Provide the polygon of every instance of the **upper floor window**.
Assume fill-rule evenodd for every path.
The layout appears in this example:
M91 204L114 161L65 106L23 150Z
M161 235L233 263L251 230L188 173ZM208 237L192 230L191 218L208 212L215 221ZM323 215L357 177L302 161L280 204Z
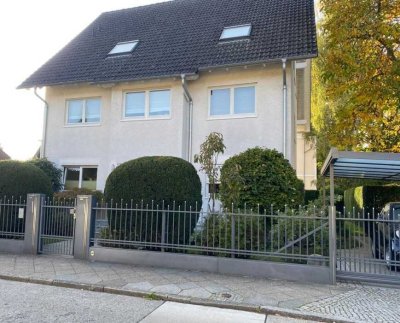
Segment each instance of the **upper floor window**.
M91 124L100 122L101 106L101 102L100 98L91 98L89 99L79 99L67 100L67 124Z
M249 37L251 33L252 28L251 24L246 24L248 25L233 26L229 27L225 27L221 35L220 40L234 39L238 38Z
M132 92L125 93L124 118L148 118L167 117L170 115L171 97L171 90L156 90L152 91Z
M239 86L241 87L226 88L216 89L212 89L210 93L210 109L209 113L210 117L241 115L251 115L255 113L255 86Z
M139 41L135 40L136 41L121 42L116 45L109 53L108 55L118 55L131 53L137 46Z

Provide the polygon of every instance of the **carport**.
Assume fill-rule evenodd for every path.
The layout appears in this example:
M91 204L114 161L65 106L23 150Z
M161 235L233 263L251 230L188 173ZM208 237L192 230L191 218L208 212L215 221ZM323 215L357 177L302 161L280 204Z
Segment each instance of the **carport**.
M330 205L334 207L334 178L344 178L363 179L389 181L400 181L400 153L363 152L344 151L340 151L336 148L332 148L329 153L325 161L321 171L323 178L330 177Z

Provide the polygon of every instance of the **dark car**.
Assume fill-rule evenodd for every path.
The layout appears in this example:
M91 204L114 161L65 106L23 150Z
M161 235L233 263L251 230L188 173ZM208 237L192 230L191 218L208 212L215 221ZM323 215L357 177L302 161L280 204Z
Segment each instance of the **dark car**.
M374 220L373 228L374 228L371 236L372 244L372 253L375 258L380 259L384 259L389 269L399 271L400 273L400 202L394 202L392 203L387 203L379 214L378 218Z

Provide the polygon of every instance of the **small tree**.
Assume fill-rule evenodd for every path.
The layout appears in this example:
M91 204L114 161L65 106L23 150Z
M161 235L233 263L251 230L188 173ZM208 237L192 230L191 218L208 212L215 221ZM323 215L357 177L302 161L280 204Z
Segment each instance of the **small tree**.
M194 161L200 164L201 166L200 170L205 172L208 178L210 186L212 187L212 192L210 192L209 202L208 204L209 206L212 199L212 212L215 208L215 201L217 196L216 189L216 183L218 182L219 178L218 160L219 154L223 154L226 148L223 142L223 136L221 133L213 132L207 136L205 141L201 144L200 149L200 153L194 156Z

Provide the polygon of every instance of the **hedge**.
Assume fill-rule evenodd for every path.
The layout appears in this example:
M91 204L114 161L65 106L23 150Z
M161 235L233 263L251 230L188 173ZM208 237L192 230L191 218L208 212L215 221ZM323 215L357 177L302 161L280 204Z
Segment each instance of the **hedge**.
M286 205L289 208L296 208L304 203L304 185L302 181L297 178L295 171L283 155L275 150L273 150L256 147L228 159L224 164L221 170L221 176L220 197L224 205L228 207L233 204L237 207L242 208L246 207L256 209L260 208L260 211L270 210L272 204L275 210L279 209L284 210Z
M30 164L17 161L0 161L0 196L8 196L21 197L25 198L28 193L41 193L51 197L52 194L52 185L50 180L44 172L35 166Z
M63 186L62 175L63 174L62 170L57 167L54 163L50 161L45 158L42 158L38 159L33 159L26 162L39 168L48 176L51 181L52 185L52 188L54 192L58 192L62 190Z
M190 163L182 159L174 157L154 157L144 157L129 161L117 167L108 177L105 186L105 200L120 203L139 204L140 209L149 207L149 211L137 213L127 219L122 220L127 229L119 230L120 214L111 213L108 217L113 233L113 239L132 240L138 240L148 236L160 243L161 237L161 224L162 212L155 212L150 209L152 205L157 209L167 208L171 210L166 216L168 235L167 240L171 243L180 243L187 242L197 222L198 213L185 213L185 208L200 211L202 205L201 184L197 171ZM174 212L180 208L181 212Z

